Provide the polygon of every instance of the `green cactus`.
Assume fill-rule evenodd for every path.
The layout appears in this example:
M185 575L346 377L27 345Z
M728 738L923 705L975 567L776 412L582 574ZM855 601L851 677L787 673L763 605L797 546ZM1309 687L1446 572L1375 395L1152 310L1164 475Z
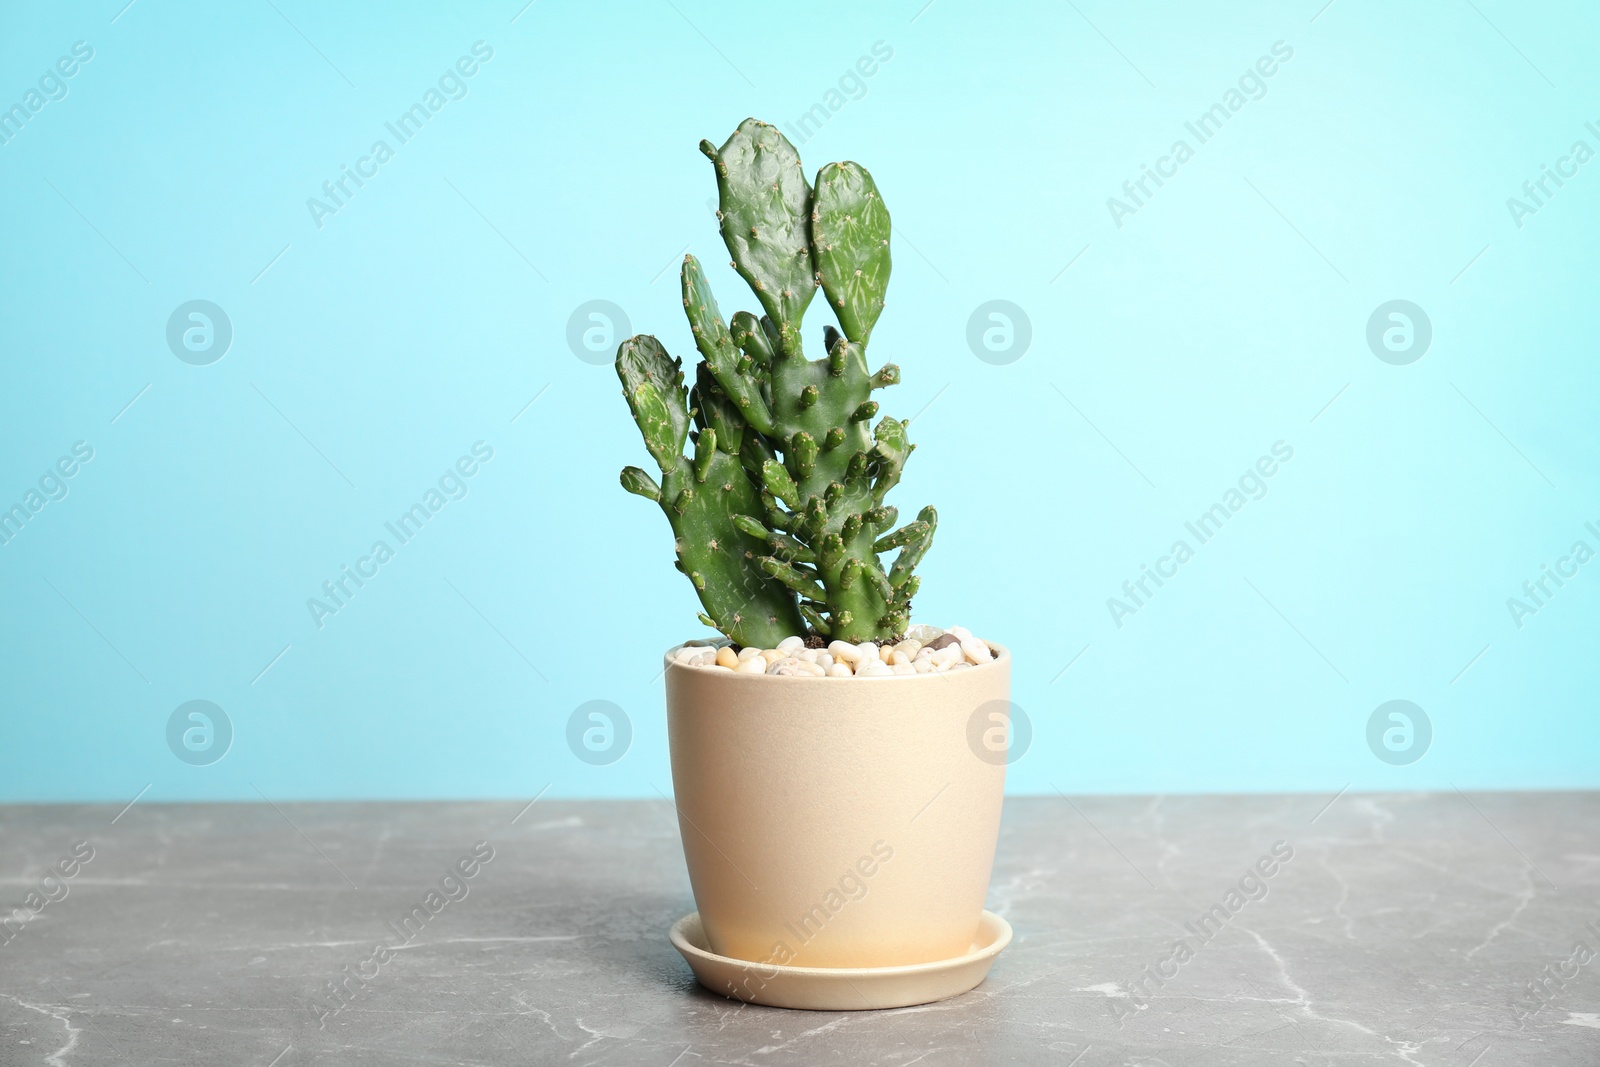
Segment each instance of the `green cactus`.
M690 578L704 606L703 620L742 643L769 647L787 635L802 632L803 621L787 588L763 573L757 558L770 550L764 541L741 532L732 519L760 508L761 498L737 454L745 428L725 398L710 397L711 382L696 382L694 418L699 424L693 460L682 455L691 420L680 366L653 337L639 336L622 343L615 363L628 402L662 477L659 484L639 467L625 467L620 477L624 489L659 502L673 529L678 569Z
M699 147L715 164L722 235L738 272L751 287L765 314L740 312L725 321L698 261L686 256L681 275L683 304L702 361L687 401L680 367L651 336L634 337L618 348L617 370L636 421L664 476L661 487L636 467L623 470L624 488L662 503L676 534L680 568L692 578L706 610L701 618L742 645L769 647L785 636L809 632L846 641L885 640L905 632L919 581L912 572L932 543L938 517L931 506L897 530L897 510L884 504L912 450L905 423L879 414L872 391L900 383L900 368L890 363L870 373L864 352L882 309L891 266L889 214L868 171L854 162L828 164L808 184L795 149L775 127L748 118L720 149L703 140ZM825 327L823 357L807 360L801 340L801 320L819 284L840 328ZM693 461L682 456L691 421L697 428ZM897 552L887 568L879 556Z

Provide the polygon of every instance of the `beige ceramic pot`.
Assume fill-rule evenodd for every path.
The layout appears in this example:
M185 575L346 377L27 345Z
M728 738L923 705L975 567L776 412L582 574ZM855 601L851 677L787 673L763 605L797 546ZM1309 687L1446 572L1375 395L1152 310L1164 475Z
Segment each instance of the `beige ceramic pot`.
M671 761L682 840L700 921L710 952L737 960L815 968L893 967L961 958L975 945L997 842L1005 773L1004 731L1009 713L1010 655L994 645L995 661L964 671L878 678L826 678L755 675L685 666L667 656L666 683Z

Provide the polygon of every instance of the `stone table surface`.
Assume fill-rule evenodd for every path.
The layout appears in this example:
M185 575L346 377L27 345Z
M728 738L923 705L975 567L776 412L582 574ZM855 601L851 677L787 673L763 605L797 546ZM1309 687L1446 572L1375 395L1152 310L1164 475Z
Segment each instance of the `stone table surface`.
M693 906L671 806L663 801L183 805L0 806L0 918L23 906L0 947L0 1064L186 1064L294 1067L310 1064L988 1064L1408 1064L1447 1067L1600 1063L1600 940L1600 793L1405 794L1401 795L1009 798L988 905L1012 923L1017 936L979 989L943 1003L885 1012L817 1013L745 1006L698 988L665 934ZM392 928L474 847L491 855L407 944ZM1265 879L1245 876L1277 843L1282 860ZM334 1001L330 983L360 972L348 1001ZM1203 942L1186 926L1221 904ZM371 963L377 944L400 946ZM1526 991L1542 977L1543 1002ZM50 874L63 859L71 878Z

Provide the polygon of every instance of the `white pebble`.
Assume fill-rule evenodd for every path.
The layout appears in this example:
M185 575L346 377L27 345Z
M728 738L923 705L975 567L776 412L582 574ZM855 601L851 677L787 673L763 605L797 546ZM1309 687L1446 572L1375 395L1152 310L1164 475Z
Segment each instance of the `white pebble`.
M986 643L974 638L968 638L961 641L959 646L967 661L975 665L990 662L993 658L992 652Z
M909 628L905 637L894 644L869 640L856 643L833 639L825 648L807 648L803 637L792 635L781 639L775 648L746 647L736 653L729 642L683 646L670 653L672 662L707 669L797 677L890 677L964 670L996 660L994 649L962 627L937 628L920 624ZM930 645L945 635L956 640L937 649Z

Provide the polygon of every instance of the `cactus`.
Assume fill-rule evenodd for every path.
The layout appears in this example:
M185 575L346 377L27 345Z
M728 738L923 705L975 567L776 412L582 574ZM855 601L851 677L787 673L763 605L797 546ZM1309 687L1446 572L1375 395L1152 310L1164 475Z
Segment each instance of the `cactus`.
M853 162L827 164L808 184L796 150L775 127L747 118L720 149L703 140L699 148L715 165L722 235L736 271L750 286L764 313L739 312L725 320L697 259L687 255L681 271L682 301L702 361L686 398L681 367L653 337L641 335L621 344L615 364L634 417L663 475L660 486L636 466L623 470L623 488L661 503L675 532L680 568L691 578L705 609L701 619L742 645L770 647L783 637L805 632L853 642L890 639L904 633L919 580L912 572L932 544L938 516L931 506L897 529L897 509L884 503L912 450L904 422L879 414L873 391L900 383L900 369L891 362L870 373L865 349L882 309L891 266L889 214L869 172ZM819 286L839 325L825 327L822 358L810 361L803 352L801 319ZM682 455L692 437L694 458ZM896 553L887 568L880 556Z
M691 580L704 606L703 620L743 643L775 642L787 634L800 632L802 621L789 590L763 573L757 558L768 550L764 541L740 531L733 518L761 508L760 495L737 454L745 427L725 398L710 396L715 384L704 380L696 382L694 418L699 426L692 460L682 455L691 419L680 366L653 337L639 336L622 343L615 363L630 407L662 476L659 484L639 467L625 467L620 478L624 489L659 502L674 531L678 568Z

